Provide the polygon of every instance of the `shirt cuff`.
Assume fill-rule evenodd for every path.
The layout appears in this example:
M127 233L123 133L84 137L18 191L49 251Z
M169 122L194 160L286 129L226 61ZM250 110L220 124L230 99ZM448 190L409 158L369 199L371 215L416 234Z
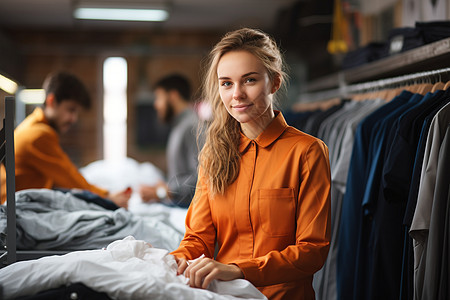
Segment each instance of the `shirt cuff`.
M246 261L241 261L233 262L233 264L237 265L241 270L244 276L244 279L258 278L259 276L260 270L256 262L254 262L250 260L244 260Z

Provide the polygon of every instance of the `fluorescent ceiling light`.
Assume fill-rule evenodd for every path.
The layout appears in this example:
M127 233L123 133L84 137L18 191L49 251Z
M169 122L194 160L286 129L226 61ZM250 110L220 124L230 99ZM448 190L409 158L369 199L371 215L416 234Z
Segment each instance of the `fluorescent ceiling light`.
M0 74L0 89L1 89L10 94L14 94L17 90L18 88L18 84L12 80Z
M168 16L168 11L161 9L145 9L123 8L85 8L81 7L75 9L74 13L74 17L80 19L103 20L135 21L163 21L167 20Z
M29 104L40 104L44 103L45 99L45 91L42 89L23 89L18 92L17 96L18 100L24 103Z

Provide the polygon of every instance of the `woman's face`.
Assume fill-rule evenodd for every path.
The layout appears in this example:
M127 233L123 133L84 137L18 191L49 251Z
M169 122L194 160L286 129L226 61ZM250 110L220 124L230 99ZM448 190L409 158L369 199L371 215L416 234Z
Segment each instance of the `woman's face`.
M219 83L219 93L223 103L230 115L243 125L250 126L254 129L260 128L262 131L273 118L272 101L273 93L277 90L271 81L265 68L261 61L254 55L246 51L232 51L223 55L219 61L217 70Z

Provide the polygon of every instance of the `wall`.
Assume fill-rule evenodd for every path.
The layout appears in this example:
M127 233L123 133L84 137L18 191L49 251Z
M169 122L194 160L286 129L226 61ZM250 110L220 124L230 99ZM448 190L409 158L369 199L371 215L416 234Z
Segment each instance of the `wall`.
M93 106L90 111L83 112L77 125L67 135L63 137L61 143L77 166L81 167L102 157L102 64L104 59L109 56L122 56L127 59L129 68L128 77L128 130L127 149L129 156L139 161L150 161L165 171L165 157L163 148L149 145L143 147L137 144L136 114L139 91L143 88L149 90L153 83L161 77L172 72L179 72L187 76L192 82L194 90L198 90L200 82L201 61L223 33L209 32L194 32L122 31L114 32L96 31L30 31L10 30L5 33L17 48L23 67L16 74L24 74L18 78L20 84L28 88L40 88L44 78L50 71L63 70L69 71L80 77L87 86L93 100ZM28 111L33 109L29 106Z

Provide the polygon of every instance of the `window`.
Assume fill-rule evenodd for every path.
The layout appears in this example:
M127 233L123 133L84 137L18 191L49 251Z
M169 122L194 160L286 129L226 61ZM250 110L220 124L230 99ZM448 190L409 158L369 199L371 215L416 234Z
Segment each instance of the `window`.
M104 118L103 131L103 156L105 160L120 160L126 158L127 154L127 61L121 57L109 57L104 61L103 68L103 86L104 90L103 109Z

